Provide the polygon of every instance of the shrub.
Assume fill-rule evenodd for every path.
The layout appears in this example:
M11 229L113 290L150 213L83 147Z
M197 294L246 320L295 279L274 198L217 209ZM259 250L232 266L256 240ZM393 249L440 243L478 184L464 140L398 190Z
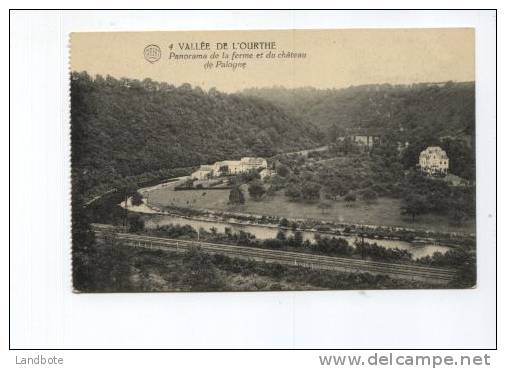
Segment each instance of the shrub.
M232 204L244 204L245 202L244 194L240 188L241 187L236 186L232 188L229 195L229 203Z
M354 192L350 191L344 196L344 200L347 204L347 206L348 206L352 205L350 204L356 201L356 194Z
M143 199L141 195L137 190L136 192L134 192L131 199L132 205L137 206L143 204Z
M279 223L279 226L283 227L287 227L289 226L289 222L288 219L284 218L282 218Z
M287 187L285 191L285 196L287 196L290 200L295 201L299 200L302 198L302 194L300 188L297 186L292 184Z
M253 180L248 186L248 192L251 197L255 200L260 200L263 195L264 195L266 191L264 187L261 182L257 180Z
M144 229L145 223L144 225L144 220L141 215L134 213L128 214L129 232L136 232L143 231Z
M371 189L366 189L362 191L361 194L362 199L368 203L371 203L377 200L378 196L377 192Z

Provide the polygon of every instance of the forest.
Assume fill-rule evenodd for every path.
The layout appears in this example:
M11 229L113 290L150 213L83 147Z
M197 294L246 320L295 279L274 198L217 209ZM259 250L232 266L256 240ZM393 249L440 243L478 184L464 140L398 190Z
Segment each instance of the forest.
M314 147L322 141L322 135L318 129L287 113L280 108L262 99L218 92L214 88L206 92L199 88L186 84L176 87L166 83L159 83L148 79L141 81L123 78L103 77L99 75L92 77L85 72L73 72L71 80L71 113L72 166L74 179L78 176L86 192L104 184L112 184L115 180L170 168L190 167L225 159L236 159L242 156L259 156L268 157L281 152Z
M282 87L245 89L241 93L270 101L306 122L319 128L325 133L330 150L326 157L317 157L316 164L308 165L303 158L282 158L277 169L280 175L275 181L273 189L286 188L285 194L295 201L317 199L319 190L324 191L327 198L334 199L342 197L351 203L358 197L371 201L380 196L403 199L404 204L401 211L415 220L416 216L424 213L447 214L453 223L461 223L463 219L474 217L475 207L475 82L447 83L426 83L393 86L388 84L353 86L347 88L322 90L309 87L292 89ZM443 181L430 179L421 175L417 169L420 152L429 146L441 146L450 158L450 173L466 181L467 186L459 187L451 186ZM365 153L352 142L352 134L357 133L377 135L381 141ZM342 158L338 160L330 160L335 155Z
M244 95L258 97L272 102L296 116L318 127L328 134L330 141L334 141L347 129L360 127L394 133L402 140L407 141L419 135L437 138L447 136L474 136L475 116L475 82L456 83L452 81L443 84L425 83L406 85L396 85L384 84L353 86L341 89L318 89L310 87L287 89L283 87L261 88L251 88L241 91Z

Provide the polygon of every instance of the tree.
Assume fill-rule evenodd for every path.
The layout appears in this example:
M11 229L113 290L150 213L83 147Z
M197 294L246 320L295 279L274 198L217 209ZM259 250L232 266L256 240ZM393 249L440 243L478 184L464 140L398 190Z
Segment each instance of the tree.
M88 210L84 205L84 201L81 193L82 189L82 185L81 181L74 181L72 188L72 225L71 229L72 235L72 281L74 289L81 291L94 291L97 287L97 268L96 261L97 247L94 233L91 227L91 215Z
M286 240L286 235L284 231L283 230L279 230L276 236L276 239L282 241Z
M356 201L356 194L354 192L350 191L345 195L344 200L346 202L346 206L351 206L352 203Z
M250 171L240 173L238 177L238 180L243 183L248 183L258 179L260 179L260 175L258 171L256 170L248 170Z
M264 195L266 191L263 185L260 181L256 180L253 180L248 186L248 192L251 197L255 200L260 200L263 195Z
M294 242L295 246L299 246L298 247L302 246L303 242L304 241L302 232L297 230L297 231L294 232Z
M426 198L420 195L411 195L404 199L403 204L401 207L401 214L406 215L410 215L413 223L415 221L415 217L424 213L427 211Z
M315 200L319 199L321 186L317 183L313 182L307 182L302 185L301 192L303 199L308 200Z
M465 141L457 139L446 138L441 141L441 146L445 151L450 159L449 164L449 172L466 179L475 180L475 161L474 148Z
M275 187L271 185L270 187L269 185L266 191L266 196L271 197L275 195L276 193L276 189Z
M288 176L290 172L289 168L286 165L280 164L276 167L276 171L278 175L282 177L286 177Z
M132 196L131 201L132 205L134 206L138 206L142 204L143 204L143 199L141 194L137 191L135 191Z
M143 231L145 226L144 220L141 215L140 215L136 213L132 213L128 215L129 228L129 232L135 233L136 232Z
M324 214L326 210L330 209L332 206L332 204L328 202L321 202L317 205L320 210L321 210L322 214Z
M452 222L456 225L461 225L463 221L467 218L467 214L465 208L465 204L459 197L452 202L451 211L451 218Z
M245 202L245 198L243 193L239 186L234 186L231 190L229 196L229 204L244 204Z
M361 195L362 199L368 203L372 203L377 200L378 196L376 192L374 190L370 189L367 189L363 191L362 190Z
M452 282L452 286L463 288L461 287L467 288L476 286L476 255L473 253L465 252L465 254L457 264L453 264L456 266L457 272L453 281Z
M300 199L301 199L302 195L301 190L295 185L290 185L286 188L285 192L285 196L286 196L291 200L296 201Z
M125 200L125 202L128 196L131 196L137 191L138 187L136 183L131 181L125 180L123 183L123 184L120 191L124 194Z
M284 218L283 217L280 221L279 225L282 227L287 227L289 226L289 222L288 219Z
M204 253L200 248L196 247L187 251L184 257L184 264L187 268L185 269L188 271L185 276L184 280L190 287L192 291L205 291L218 290L223 287L224 283L209 255Z

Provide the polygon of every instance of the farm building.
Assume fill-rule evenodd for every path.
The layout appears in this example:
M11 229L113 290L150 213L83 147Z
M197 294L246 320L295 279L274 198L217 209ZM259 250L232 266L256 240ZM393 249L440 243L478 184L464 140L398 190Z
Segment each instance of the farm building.
M232 160L218 161L211 165L202 165L197 171L192 174L192 178L199 179L207 179L213 177L217 177L223 174L235 174L244 173L253 170L267 168L267 163L266 159L258 157L244 157L239 160Z
M260 178L263 180L269 177L271 177L275 175L275 171L274 170L265 168L258 174L260 174Z

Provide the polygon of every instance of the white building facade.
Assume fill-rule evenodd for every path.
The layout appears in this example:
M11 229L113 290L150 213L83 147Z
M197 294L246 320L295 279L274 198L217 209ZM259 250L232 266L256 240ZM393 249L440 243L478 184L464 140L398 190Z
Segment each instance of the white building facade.
M251 170L253 170L267 168L267 163L266 159L258 157L244 157L242 158L241 158L239 166L240 166L240 171L243 172L247 172Z
M446 153L443 149L438 146L431 146L426 149L420 153L419 160L419 165L422 172L431 176L436 175L445 175L448 173L449 165L449 159Z
M353 135L352 138L353 142L360 146L369 148L370 149L375 145L379 144L380 140L380 136L368 135Z
M213 175L213 166L209 165L201 165L199 169L193 173L192 173L191 177L192 179L201 180L205 180L211 178Z
M201 165L199 169L196 172L192 173L192 178L200 180L207 179L213 177L217 177L223 174L236 174L245 173L254 170L258 170L267 168L267 160L259 157L244 157L239 160L228 160L216 162L211 165Z

